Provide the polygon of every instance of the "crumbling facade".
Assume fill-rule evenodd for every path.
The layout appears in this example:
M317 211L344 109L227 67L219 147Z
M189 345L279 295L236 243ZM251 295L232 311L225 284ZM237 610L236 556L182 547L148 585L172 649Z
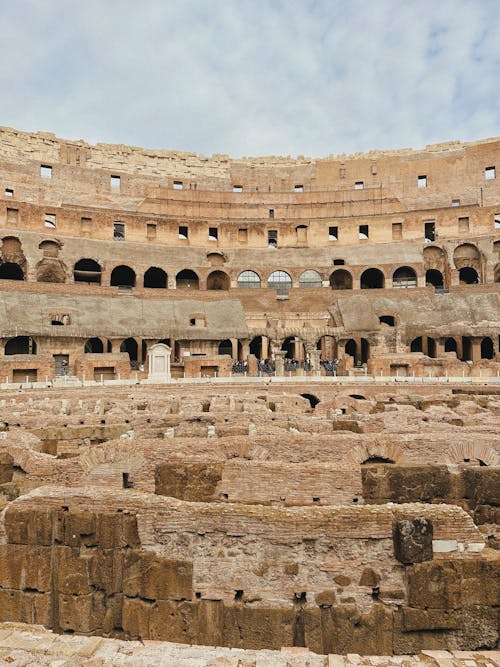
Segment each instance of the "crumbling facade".
M372 375L460 376L497 375L499 347L500 213L500 140L433 145L422 151L402 150L318 159L205 157L193 154L63 140L46 133L31 134L0 128L0 288L2 295L0 378L3 382L47 381L64 374L84 380L147 379L149 349L160 341L171 349L171 377L229 375L233 361L248 362L247 374L258 374L258 360L294 359L293 367L325 373L325 362L337 359L337 374L355 373L362 366Z

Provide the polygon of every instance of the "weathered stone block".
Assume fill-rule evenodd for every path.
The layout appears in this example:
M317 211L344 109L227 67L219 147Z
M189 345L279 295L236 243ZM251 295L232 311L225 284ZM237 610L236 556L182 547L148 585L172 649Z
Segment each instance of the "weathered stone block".
M123 591L125 595L132 597L140 597L152 600L192 600L192 563L159 557L151 553L134 552L127 553L124 564L123 581Z
M209 502L214 500L217 486L222 477L223 463L166 463L156 467L155 475L155 492L160 495L166 495L193 502Z
M417 563L432 559L433 555L432 546L433 532L433 528L432 524L429 520L422 517L418 517L413 519L404 519L394 522L393 527L393 540L395 557L401 562L405 564Z

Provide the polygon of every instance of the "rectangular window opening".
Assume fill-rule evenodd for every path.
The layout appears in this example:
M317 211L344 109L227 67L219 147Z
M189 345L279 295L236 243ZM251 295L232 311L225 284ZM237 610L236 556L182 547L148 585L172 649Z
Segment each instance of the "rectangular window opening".
M233 192L239 192L237 193L243 192L243 186L241 185L233 185Z
M7 225L13 224L17 224L19 220L19 210L17 209L11 208L7 208Z
M425 175L419 175L418 178L417 182L418 188L426 188L427 186L427 176Z
M338 239L338 227L336 226L330 226L329 229L329 240L332 241L337 241Z
M47 228L51 229L55 229L56 227L56 216L57 215L53 214L46 213L44 217L44 226Z
M48 165L41 165L40 168L40 176L45 179L51 179L52 177L52 167Z
M274 219L275 214L275 210L273 209L269 209L269 217L270 219Z
M111 175L110 178L110 186L111 190L118 191L120 190L121 186L121 176Z
M431 242L435 241L436 236L435 229L435 222L433 221L428 221L424 223L424 238L426 242Z
M333 259L333 265L338 266L346 265L345 264L345 260L340 258L335 258L337 259Z
M189 231L187 226L179 226L178 229L178 238L183 240L187 240L188 238L188 231Z
M401 240L402 238L402 222L392 223L392 239L395 240Z
M119 241L124 241L125 239L125 224L120 222L116 222L114 223L113 224L113 236L114 240Z
M355 182L354 187L355 190L360 190L364 189L364 182L362 181L357 181L359 182Z
M494 216L494 228L496 229L500 229L500 213L495 213Z
M278 231L276 230L268 230L268 247L273 248L277 248L278 244Z
M218 228L212 227L209 228L208 240L211 241L217 241L218 239Z
M14 190L11 188L5 188L5 197L13 197L14 195Z
M459 218L458 219L458 228L460 233L465 233L469 232L469 217L461 217Z
M302 184L301 184L294 185L294 189L293 187L294 192L304 192L304 187Z
M239 228L238 231L238 242L241 243L247 243L248 241L248 232L247 228Z
M369 226L367 225L360 225L359 228L359 239L361 240L365 240L369 238Z
M459 207L461 202L460 203L460 199L452 199L451 205L453 206L451 207Z
M153 223L147 223L147 238L148 240L152 240L156 239L157 233L157 225Z
M492 180L496 178L496 170L495 166L489 166L491 167L486 167L484 170L484 174L485 180Z
M184 189L183 188L183 183L182 181L174 180L173 183L173 189L180 190Z

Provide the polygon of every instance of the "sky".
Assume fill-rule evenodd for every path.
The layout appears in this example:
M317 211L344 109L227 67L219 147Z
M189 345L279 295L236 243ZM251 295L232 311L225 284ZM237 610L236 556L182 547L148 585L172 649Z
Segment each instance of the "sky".
M191 151L204 154L225 153L234 157L272 155L324 157L330 154L408 147L421 148L428 144L451 140L469 141L500 135L500 0L0 0L0 124L28 131L51 131L62 138Z

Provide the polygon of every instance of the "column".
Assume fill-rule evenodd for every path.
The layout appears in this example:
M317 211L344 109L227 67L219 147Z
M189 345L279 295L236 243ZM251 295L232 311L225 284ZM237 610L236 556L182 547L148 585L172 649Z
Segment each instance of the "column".
M279 351L275 352L275 364L276 376L278 376L283 377L285 373L284 372L284 360L286 353L285 351Z
M481 358L481 346L482 338L478 337L473 337L472 340L472 362L475 363L479 362Z
M261 338L262 339L261 352L261 358L265 360L269 358L269 341L268 337L263 335Z

